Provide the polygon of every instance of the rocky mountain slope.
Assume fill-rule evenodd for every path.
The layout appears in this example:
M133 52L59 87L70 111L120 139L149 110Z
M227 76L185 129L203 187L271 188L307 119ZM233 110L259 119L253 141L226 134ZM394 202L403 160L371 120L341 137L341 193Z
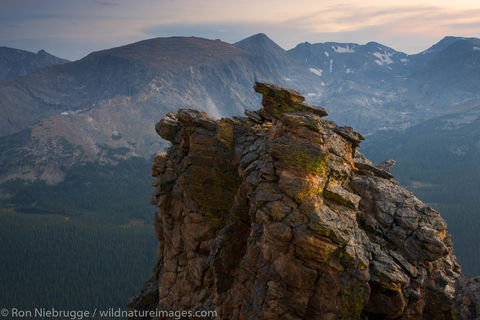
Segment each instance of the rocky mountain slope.
M406 70L405 66L409 63L409 58L407 54L395 50L375 42L370 42L364 45L352 43L341 43L331 42L312 44L306 42L298 45L294 48L289 50L289 54L304 65L310 68L311 72L319 73L327 79L332 78L346 78L355 79L367 77L370 82L380 81L384 78L392 78L405 75Z
M215 120L206 113L189 109L167 114L156 126L157 134L173 143L167 152L156 155L152 173L157 179L152 201L158 208L155 221L158 240L157 263L153 275L140 294L131 301L130 310L215 310L220 319L384 319L477 319L480 315L480 279L465 280L455 258L445 222L438 212L422 202L396 182L388 171L392 162L374 165L356 150L363 138L350 127L339 127L333 122L321 119L328 114L324 109L304 103L304 97L295 91L264 83L256 83L255 90L263 95L263 110L246 113L248 117Z
M384 127L393 127L397 128L410 125L419 120L412 117L412 114L416 112L414 105L406 93L404 82L405 77L408 72L409 57L405 54L377 43L373 42L362 45L351 43L340 43L329 42L317 44L301 43L289 51L290 55L307 68L311 72L319 77L317 81L323 90L317 94L307 94L312 102L322 105L331 110L330 114L338 123L351 125L368 134Z
M447 37L443 42L447 41L451 44L442 46L442 41L435 47L428 51L412 57L415 68L412 70L406 86L408 90L418 106L422 106L426 111L431 110L443 114L447 112L457 111L464 108L470 104L480 105L480 61L480 39Z
M285 50L279 46L264 34L261 33L247 38L234 44L235 46L248 52L259 59L261 58L268 65L270 70L277 70L282 81L281 82L298 87L299 85L306 90L315 90L319 87L317 83L318 79L317 75L311 73L300 64Z
M480 169L478 162L480 155L480 107L475 107L468 110L463 110L456 113L431 119L420 124L402 131L385 131L381 133L372 135L362 146L361 150L374 160L380 161L386 157L391 157L397 160L397 164L392 170L402 183L410 188L424 201L430 203L442 211L444 217L447 221L455 243L457 256L465 273L472 275L477 274L478 262L480 250L476 244L480 241L477 230L480 223L480 218L478 193L480 177Z
M311 102L318 103L332 110L331 115L336 121L354 126L369 134L384 128L395 129L409 127L427 119L448 113L472 104L479 105L480 93L479 89L480 48L480 39L472 38L446 37L435 45L421 53L413 55L408 55L374 42L361 45L350 43L321 43L317 44L303 43L288 51L295 59L321 78L321 83L325 90L322 96L314 96Z
M0 47L0 78L11 80L13 80L21 76L24 76L38 69L50 66L66 63L70 61L52 55L43 50L38 51L36 54L28 51L5 47Z
M246 108L252 108L257 102L256 97L248 89L248 84L257 79L273 81L291 76L304 81L315 76L297 69L283 70L278 68L267 58L226 43L191 37L193 38L161 38L148 40L126 46L93 53L78 61L40 70L15 82L0 87L8 92L0 97L5 100L1 107L4 138L0 142L3 147L0 162L7 172L2 173L1 181L15 178L30 179L39 178L52 184L62 181L67 169L77 162L96 161L103 163L116 163L120 160L136 156L148 158L161 148L162 142L157 140L148 128L154 124L152 119L183 107L198 107L216 117L239 114ZM302 86L299 81L291 80L298 87ZM39 117L44 119L31 126ZM250 40L246 39L243 44L247 45ZM8 94L16 89L16 94ZM29 113L36 116L24 116Z
M36 53L5 47L0 47L0 137L17 132L57 112L61 109L47 101L47 102L40 101L32 95L29 88L22 85L16 81L8 81L18 79L19 77L28 75L35 71L46 67L68 63L68 61L54 56L42 50Z

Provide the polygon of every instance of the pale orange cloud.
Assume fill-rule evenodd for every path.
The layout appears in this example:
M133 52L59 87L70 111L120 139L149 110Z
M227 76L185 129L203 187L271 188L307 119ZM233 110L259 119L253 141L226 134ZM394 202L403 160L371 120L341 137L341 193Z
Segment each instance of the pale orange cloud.
M350 0L261 0L101 0L79 1L49 0L1 0L0 5L0 45L35 43L51 43L53 47L60 46L65 49L66 44L79 43L74 52L86 53L93 48L100 49L156 36L180 35L219 38L229 41L235 41L257 32L265 32L286 49L302 41L319 42L335 40L361 43L372 40L384 43L398 49L413 52L424 48L446 35L480 37L480 0L449 1L445 0L400 0L387 1L373 0L354 1Z

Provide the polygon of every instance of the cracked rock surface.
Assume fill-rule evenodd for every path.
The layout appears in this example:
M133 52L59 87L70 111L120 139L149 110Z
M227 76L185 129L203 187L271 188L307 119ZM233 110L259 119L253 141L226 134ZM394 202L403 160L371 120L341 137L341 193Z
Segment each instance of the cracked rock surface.
M215 120L203 112L185 109L169 114L156 125L157 134L173 143L168 152L156 155L152 173L157 178L152 201L158 208L155 219L158 240L157 265L152 276L140 294L131 300L129 308L139 310L216 310L220 319L477 319L480 315L480 279L464 279L454 255L446 224L437 211L422 202L396 182L388 171L395 164L391 159L376 166L355 149L364 138L349 127L339 127L333 122L321 118L328 114L324 109L304 103L304 97L297 92L274 85L256 82L254 89L263 95L263 108L255 112L247 112L245 117Z

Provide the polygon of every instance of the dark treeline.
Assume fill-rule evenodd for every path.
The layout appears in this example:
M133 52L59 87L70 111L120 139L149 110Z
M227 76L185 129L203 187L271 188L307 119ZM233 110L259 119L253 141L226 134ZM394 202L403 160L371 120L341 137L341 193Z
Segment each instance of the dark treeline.
M67 308L72 309L118 307L125 308L129 297L137 293L148 276L154 263L156 245L152 225L139 225L127 226L85 223L79 218L69 218L58 216L41 216L2 212L0 218L0 282L2 286L0 293L0 300L3 306L22 308L43 307Z
M8 188L13 188L17 191L15 197L3 200L1 207L14 209L6 210L0 209L0 306L5 307L30 308L36 307L76 309L118 307L125 309L129 298L138 293L154 266L157 243L153 226L154 207L149 205L151 189L150 172L151 162L141 159L131 159L116 166L93 164L80 165L70 170L64 182L56 186L49 186L42 182L26 184L18 180L8 183ZM29 208L23 213L15 212L15 208Z

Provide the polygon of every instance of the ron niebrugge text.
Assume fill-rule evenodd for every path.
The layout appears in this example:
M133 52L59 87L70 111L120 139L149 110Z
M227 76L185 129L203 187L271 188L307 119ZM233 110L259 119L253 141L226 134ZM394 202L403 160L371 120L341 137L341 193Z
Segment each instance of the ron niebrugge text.
M57 318L61 319L80 320L88 318L128 318L132 317L137 318L151 317L152 318L159 317L175 319L190 318L200 318L217 319L217 311L199 310L195 311L189 310L126 310L111 308L103 310L94 309L93 311L85 310L61 310L53 308L35 308L27 310L15 308L3 308L0 313L4 317L9 317L9 319L22 318L29 318L52 319Z

